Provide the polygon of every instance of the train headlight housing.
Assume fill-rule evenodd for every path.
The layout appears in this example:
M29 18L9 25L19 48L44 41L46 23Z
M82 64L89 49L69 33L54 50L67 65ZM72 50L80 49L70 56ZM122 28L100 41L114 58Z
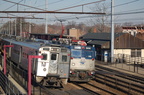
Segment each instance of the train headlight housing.
M93 71L91 71L92 76L95 72Z
M61 68L60 72L63 73L63 70Z
M46 68L43 68L43 71L46 71Z
M75 66L75 63L72 63L72 66Z
M70 70L70 74L74 74L76 73L72 70Z

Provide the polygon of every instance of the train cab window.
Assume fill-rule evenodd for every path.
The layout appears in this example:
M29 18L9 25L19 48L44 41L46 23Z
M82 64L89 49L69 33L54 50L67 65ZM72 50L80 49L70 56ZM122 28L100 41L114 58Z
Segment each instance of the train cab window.
M83 57L89 58L93 58L94 56L94 52L90 51L83 51Z
M43 57L42 60L47 60L47 54L42 54Z
M66 55L62 55L62 62L67 62L67 56Z
M57 54L51 54L51 60L56 60Z
M72 50L71 55L73 57L81 57L81 50Z

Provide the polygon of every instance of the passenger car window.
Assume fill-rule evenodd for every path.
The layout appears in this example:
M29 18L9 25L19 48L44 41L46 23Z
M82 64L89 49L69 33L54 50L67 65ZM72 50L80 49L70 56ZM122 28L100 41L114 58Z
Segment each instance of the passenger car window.
M62 55L62 62L67 62L67 56L66 55Z

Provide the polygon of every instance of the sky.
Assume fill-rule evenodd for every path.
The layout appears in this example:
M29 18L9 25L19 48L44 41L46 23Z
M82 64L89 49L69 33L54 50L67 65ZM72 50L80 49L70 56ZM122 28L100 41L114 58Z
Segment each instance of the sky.
M96 4L101 4L99 5L105 4L106 7L107 5L107 10L106 14L109 14L111 9L111 0L0 0L0 10L3 11L40 11L45 10L46 6L48 11L54 11L73 12L92 12L92 10L96 8ZM113 0L114 1L114 9L115 23L120 24L127 22L138 23L144 23L144 8L143 3L144 5L144 0ZM47 14L48 20L47 19L48 24L52 24L56 22L60 19L62 19L66 22L74 21L78 23L82 22L85 23L85 21L92 18L90 15L80 14L58 14L54 13L56 14ZM30 17L45 18L45 14L27 14L29 13L18 14L10 13L12 14L0 13L0 17L6 16L11 17L14 15L15 16L26 17ZM30 21L36 23L45 23L45 20L43 19L34 19L30 20L30 19L26 21ZM13 19L0 18L0 23L2 24L10 20L15 20ZM87 5L76 7L74 7L73 6L82 5L84 4L87 4ZM31 8L27 6L31 6L36 8ZM94 3L91 2L100 2L98 3ZM88 3L92 3L91 5ZM69 9L65 9L63 8L67 8ZM63 10L59 10L59 9L63 9ZM69 8L70 7L72 7L74 8ZM18 4L15 4L16 3ZM40 9L42 10L39 10Z

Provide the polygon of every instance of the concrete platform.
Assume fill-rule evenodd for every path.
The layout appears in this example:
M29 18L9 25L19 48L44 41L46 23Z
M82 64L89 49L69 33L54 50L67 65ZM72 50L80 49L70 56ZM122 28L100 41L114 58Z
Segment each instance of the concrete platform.
M118 70L122 72L125 72L135 75L142 77L144 77L144 68L140 67L137 65L132 65L124 63L109 63L100 61L96 61L95 64L103 65L105 67L110 68L116 70Z

